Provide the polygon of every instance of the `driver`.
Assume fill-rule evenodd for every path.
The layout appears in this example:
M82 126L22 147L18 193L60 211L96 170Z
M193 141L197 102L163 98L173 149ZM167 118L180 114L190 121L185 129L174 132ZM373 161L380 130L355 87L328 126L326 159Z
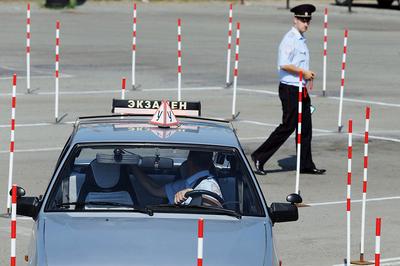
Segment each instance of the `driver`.
M187 177L167 184L163 186L159 185L150 178L135 165L131 165L131 169L133 173L146 190L153 195L158 197L167 198L170 204L190 204L191 199L186 198L185 194L190 191L195 190L207 190L216 194L222 198L221 190L217 182L209 171L213 167L212 152L196 151L190 151L187 160ZM203 195L203 203L222 206L220 202L212 197L207 195Z

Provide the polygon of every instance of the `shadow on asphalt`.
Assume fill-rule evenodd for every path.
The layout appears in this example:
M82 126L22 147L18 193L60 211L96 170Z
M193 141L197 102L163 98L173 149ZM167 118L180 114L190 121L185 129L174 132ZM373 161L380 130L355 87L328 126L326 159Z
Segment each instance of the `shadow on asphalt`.
M292 155L292 156L282 159L278 160L278 164L281 169L275 169L269 170L271 169L266 170L267 173L277 173L282 172L295 171L296 169L296 155Z
M385 10L399 10L400 12L400 6L397 1L393 1L395 2L389 7L381 7L377 4L367 3L354 3L353 1L352 7L359 8L357 7L365 8L369 8ZM340 6L344 8L347 8L347 5L343 5L331 4L334 6Z

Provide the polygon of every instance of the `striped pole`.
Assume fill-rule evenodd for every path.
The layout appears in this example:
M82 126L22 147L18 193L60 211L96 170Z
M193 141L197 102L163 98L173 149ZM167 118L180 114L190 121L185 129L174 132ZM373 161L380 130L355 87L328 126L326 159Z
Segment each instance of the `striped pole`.
M300 166L301 146L301 139L302 119L302 99L303 93L302 89L303 85L303 72L301 71L300 70L299 77L298 99L298 116L297 137L297 154L296 175L296 184L295 193L300 194L299 186L300 172Z
M342 63L341 79L340 98L339 110L338 127L338 131L341 132L343 126L342 125L342 115L343 97L344 88L345 70L346 63L347 45L348 31L349 30L345 29L344 40L344 45Z
M17 188L15 184L13 184L12 187L12 204L11 223L11 249L10 264L11 266L15 266L16 264L16 219L17 199Z
M377 218L376 219L376 231L375 248L375 266L380 266L380 246L381 228L381 218L379 217Z
M59 38L60 30L60 23L57 19L56 24L56 49L55 54L56 52L55 61L55 120L56 124L58 122L58 118L59 98L59 48L60 42Z
M26 58L27 76L27 92L28 94L31 92L30 87L31 89L30 82L30 35L31 37L30 28L30 3L28 3L27 6L27 11L26 30Z
M11 201L11 200L10 196L8 192L12 189L13 171L14 151L15 143L15 123L16 95L16 87L17 77L15 73L13 76L12 96L12 100L11 105L12 105L11 112L11 127L10 146L9 167L9 174L7 192L7 213L10 213Z
M136 15L136 3L134 3L133 12L133 23L132 42L132 90L134 90L136 89L135 80L135 72L136 54L136 24L137 20Z
M327 39L328 21L328 8L325 8L324 17L324 43L323 62L323 96L327 95L326 94L326 71L327 53Z
M198 242L197 259L197 266L202 266L203 264L203 246L204 228L204 219L202 218L201 217L198 221Z
M365 126L364 147L364 161L363 182L363 188L362 207L362 211L361 232L361 236L360 255L360 261L364 261L364 243L365 227L366 205L367 186L368 174L368 155L369 129L370 111L370 107L366 107L366 117Z
M181 76L182 72L181 59L182 54L181 51L181 19L178 19L178 101L181 101Z
M230 4L229 14L229 18L228 35L228 39L227 56L227 60L226 79L226 86L227 88L231 86L232 84L230 81L230 69L231 51L232 33L232 15L233 11L232 10L233 6L234 5Z
M350 262L351 238L351 193L352 171L352 121L351 118L348 122L348 162L347 183L347 209L346 207L347 215L347 253L346 266L350 266Z
M232 113L232 119L234 119L237 117L236 110L236 99L237 83L238 73L239 55L240 35L240 22L237 22L236 41L235 61L234 71L233 94Z
M121 94L121 99L125 99L126 84L126 78L122 78L122 85L121 89L122 87Z

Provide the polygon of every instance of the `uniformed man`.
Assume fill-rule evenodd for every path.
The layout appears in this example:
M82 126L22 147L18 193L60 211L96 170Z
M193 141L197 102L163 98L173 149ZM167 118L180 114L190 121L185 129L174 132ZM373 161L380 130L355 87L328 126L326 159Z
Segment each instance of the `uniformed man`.
M290 10L294 13L293 26L289 32L288 31L279 45L278 66L280 82L279 87L279 96L282 103L282 107L283 113L282 122L262 145L251 154L255 167L255 173L261 175L266 175L264 165L267 161L289 137L297 129L298 107L298 97L299 75L301 71L303 74L303 85L302 122L301 160L300 165L301 173L314 174L324 174L326 169L317 169L312 159L311 149L312 127L310 105L310 98L308 95L306 86L308 87L312 86L312 82L316 75L315 72L309 69L309 52L304 35L310 25L312 14L316 9L312 4L303 4L295 7Z

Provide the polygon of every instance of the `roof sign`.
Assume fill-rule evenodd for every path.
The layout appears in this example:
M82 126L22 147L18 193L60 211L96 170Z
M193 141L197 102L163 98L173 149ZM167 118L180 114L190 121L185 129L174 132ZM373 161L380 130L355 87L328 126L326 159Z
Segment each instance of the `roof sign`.
M178 121L175 116L168 103L166 100L163 100L160 107L159 108L154 114L152 119L151 119L150 123L157 125L161 127L168 127L178 125Z
M112 112L119 114L126 114L149 115L153 115L156 110L160 108L162 101L152 100L143 100L131 99L125 100L117 99L113 99L113 105ZM201 115L201 106L200 102L174 101L167 101L170 108L173 112L175 116L190 116L197 117Z

